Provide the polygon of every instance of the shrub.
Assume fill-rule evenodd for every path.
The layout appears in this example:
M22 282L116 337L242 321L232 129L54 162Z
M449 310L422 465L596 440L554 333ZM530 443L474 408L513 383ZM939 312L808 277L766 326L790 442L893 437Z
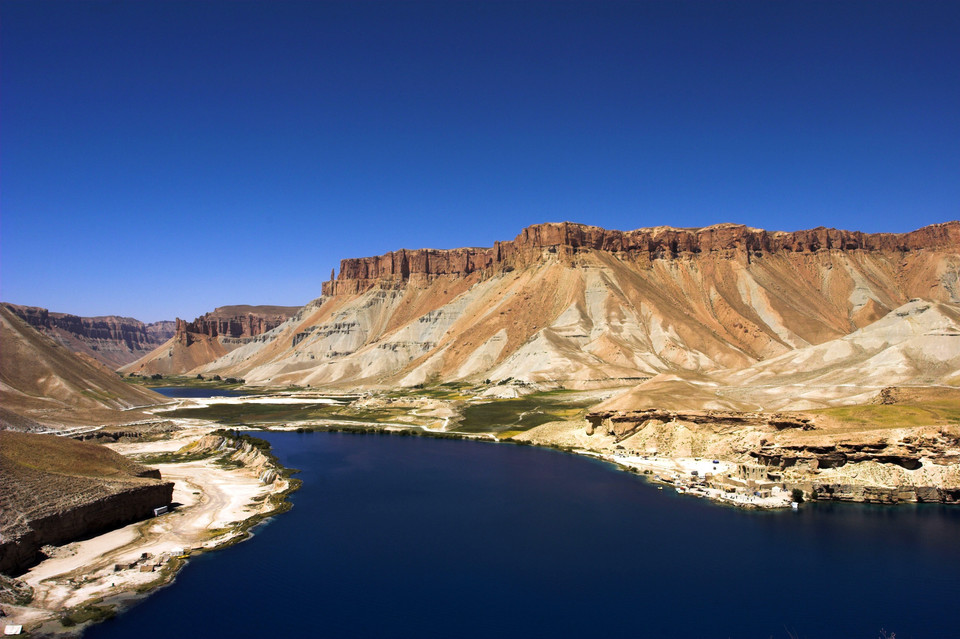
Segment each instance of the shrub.
M799 503L802 503L804 500L804 494L802 490L798 488L794 488L791 492L792 501Z

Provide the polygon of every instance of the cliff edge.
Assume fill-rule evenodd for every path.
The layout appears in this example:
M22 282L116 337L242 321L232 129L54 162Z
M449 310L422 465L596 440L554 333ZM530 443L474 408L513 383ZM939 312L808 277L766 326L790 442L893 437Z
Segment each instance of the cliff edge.
M102 446L61 437L0 430L0 572L11 574L21 571L42 557L39 550L46 544L59 545L80 537L96 534L151 516L154 508L171 504L174 484L161 480L159 471L141 466Z

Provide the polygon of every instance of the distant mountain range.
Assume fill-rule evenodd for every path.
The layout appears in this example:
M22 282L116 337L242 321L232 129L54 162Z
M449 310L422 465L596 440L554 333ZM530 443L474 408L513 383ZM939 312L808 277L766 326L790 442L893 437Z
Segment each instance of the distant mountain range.
M299 307L237 305L220 307L190 322L177 318L173 335L154 350L139 359L120 368L123 373L178 375L209 363L275 328L299 311Z
M52 312L44 308L4 303L2 305L33 327L73 351L83 353L114 369L136 360L160 346L174 334L175 323L171 321L145 323L133 318L114 316L82 317L62 312Z
M132 422L147 417L129 409L164 402L163 397L145 388L126 383L113 371L85 353L75 351L36 329L11 310L9 305L0 305L0 341L3 347L0 368L0 429L7 428L18 430L44 430L48 426L64 428Z

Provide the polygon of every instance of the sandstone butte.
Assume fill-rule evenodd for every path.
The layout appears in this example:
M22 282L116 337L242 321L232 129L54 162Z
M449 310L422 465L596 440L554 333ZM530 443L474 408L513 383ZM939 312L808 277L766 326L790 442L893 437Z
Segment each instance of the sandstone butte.
M323 295L278 326L227 352L186 359L197 365L183 372L239 377L252 384L363 387L413 386L420 383L513 379L568 388L613 387L667 373L696 375L743 368L788 352L837 339L866 326L915 298L946 304L960 304L960 222L948 222L901 234L871 234L822 228L793 232L771 232L727 223L702 229L653 228L622 232L569 223L545 224L524 229L515 239L486 248L400 250L377 257L342 259L338 277L322 284ZM178 356L175 349L151 354L155 361Z

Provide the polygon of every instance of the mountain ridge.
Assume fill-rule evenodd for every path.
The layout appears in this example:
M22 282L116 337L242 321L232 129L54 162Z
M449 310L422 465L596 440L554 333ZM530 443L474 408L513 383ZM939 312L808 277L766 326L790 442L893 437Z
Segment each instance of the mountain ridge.
M281 325L212 362L201 364L188 373L229 375L262 385L309 384L365 387L406 386L439 381L516 379L531 383L580 387L611 385L668 372L706 372L744 367L798 348L838 338L871 323L914 298L947 303L960 303L960 222L953 221L899 234L871 234L822 228L795 232L771 232L728 224L690 230L661 227L624 232L567 223L537 225L489 248L401 250L380 256L343 259L339 276L323 285L324 294Z
M407 280L418 275L469 275L478 271L488 271L525 265L541 249L591 249L617 253L645 254L651 260L708 252L743 252L748 259L751 254L785 251L812 253L821 250L907 251L960 245L960 220L925 226L907 233L866 233L821 227L798 231L768 231L730 223L722 223L700 228L689 229L661 226L622 231L569 222L537 224L526 228L512 240L495 242L492 248L471 247L447 249L401 249L376 256L342 259L338 277L322 284L323 295L361 292L374 284Z
M174 335L175 321L163 321L148 323L132 318L113 315L88 317L77 316L69 313L54 312L42 307L27 306L3 302L3 306L37 329L73 351L83 353L114 369L134 361L158 347Z
M231 305L219 307L189 322L177 317L175 321L175 331L169 339L154 350L120 368L120 372L144 374L180 374L224 355L241 345L277 327L301 308L270 305Z

